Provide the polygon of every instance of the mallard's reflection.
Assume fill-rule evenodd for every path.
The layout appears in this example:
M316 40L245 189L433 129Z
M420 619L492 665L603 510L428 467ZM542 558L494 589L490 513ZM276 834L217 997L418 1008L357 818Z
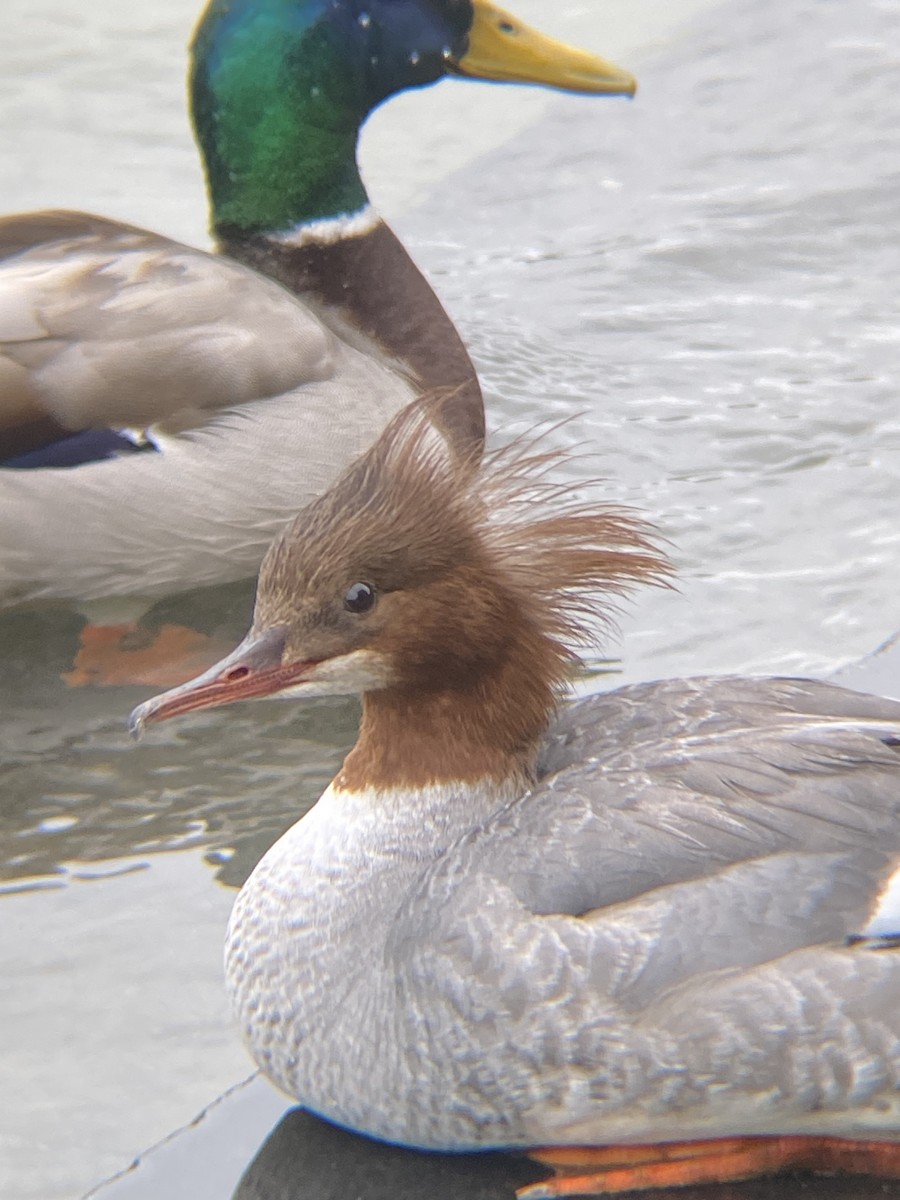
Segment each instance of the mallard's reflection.
M0 795L0 886L22 887L50 878L65 883L70 863L91 863L192 847L204 848L222 883L238 887L267 847L319 797L355 738L359 705L341 700L313 705L248 705L238 716L215 714L212 722L198 721L137 747L127 735L124 715L157 687L72 687L63 677L71 673L85 616L58 608L0 614L0 653L5 665L0 682ZM145 616L150 636L158 623L192 623L236 644L248 625L252 590L236 584L227 595L206 589L181 598L179 608L167 601Z

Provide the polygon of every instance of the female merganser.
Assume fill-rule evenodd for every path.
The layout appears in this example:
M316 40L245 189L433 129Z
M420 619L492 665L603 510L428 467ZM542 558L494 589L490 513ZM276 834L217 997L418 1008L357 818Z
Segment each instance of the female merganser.
M545 1194L739 1178L787 1164L900 1175L900 703L804 679L709 677L638 684L559 706L560 688L610 602L640 583L665 583L670 570L648 527L628 512L579 504L546 479L550 456L525 448L477 460L460 456L436 429L440 400L411 405L326 495L309 505L273 544L262 566L253 628L240 647L211 671L136 708L132 727L243 698L360 693L364 704L359 740L321 800L267 852L237 898L227 937L227 985L249 1049L268 1076L315 1113L377 1138L422 1148L576 1147L544 1155L581 1173L541 1186Z
M199 24L192 47L191 93L194 122L206 170L218 255L204 253L141 229L81 213L49 212L10 216L0 226L0 606L47 599L95 600L115 596L153 597L253 576L272 537L303 503L321 491L374 440L391 416L427 387L458 386L456 421L466 437L484 434L481 396L471 361L449 317L399 241L370 206L354 157L359 130L369 113L391 95L452 75L535 83L578 92L633 94L635 78L597 57L540 34L486 0L211 0Z

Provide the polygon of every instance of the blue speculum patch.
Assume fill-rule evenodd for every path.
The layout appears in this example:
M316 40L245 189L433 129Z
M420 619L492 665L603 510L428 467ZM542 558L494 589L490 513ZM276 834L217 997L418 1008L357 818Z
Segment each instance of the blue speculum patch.
M84 431L30 452L14 456L0 463L1 467L17 469L34 469L50 467L72 467L100 461L125 454L142 453L157 450L152 444L138 445L126 436L115 431L106 429Z

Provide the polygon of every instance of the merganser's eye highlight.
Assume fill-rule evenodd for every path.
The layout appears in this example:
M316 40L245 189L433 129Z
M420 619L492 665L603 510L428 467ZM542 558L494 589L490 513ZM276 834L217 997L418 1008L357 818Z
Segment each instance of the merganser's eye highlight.
M355 582L347 591L344 598L344 606L350 612L356 614L363 614L369 612L374 608L376 601L376 590L370 585L363 582Z

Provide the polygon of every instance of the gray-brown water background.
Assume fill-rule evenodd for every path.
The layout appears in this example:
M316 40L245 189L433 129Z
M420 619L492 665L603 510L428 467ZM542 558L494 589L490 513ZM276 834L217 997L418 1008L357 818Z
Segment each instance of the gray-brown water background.
M645 597L623 619L621 679L728 669L827 673L868 652L899 627L900 326L900 0L725 0L679 25L692 4L509 1L523 15L638 69L642 88L634 103L561 97L452 82L394 103L366 131L363 159L374 197L430 274L479 363L496 441L543 420L573 419L551 439L591 452L568 469L575 485L603 475L602 495L645 509L670 539L681 573L680 592ZM221 995L220 944L234 885L264 847L315 798L354 734L353 705L265 706L199 716L133 747L124 735L124 715L147 689L70 690L58 681L81 617L57 612L0 619L0 1194L13 1200L75 1198L175 1127L248 1070ZM129 10L113 3L5 0L0 59L0 200L5 211L52 205L87 208L204 244L205 204L183 108L184 47L195 9L185 0Z

